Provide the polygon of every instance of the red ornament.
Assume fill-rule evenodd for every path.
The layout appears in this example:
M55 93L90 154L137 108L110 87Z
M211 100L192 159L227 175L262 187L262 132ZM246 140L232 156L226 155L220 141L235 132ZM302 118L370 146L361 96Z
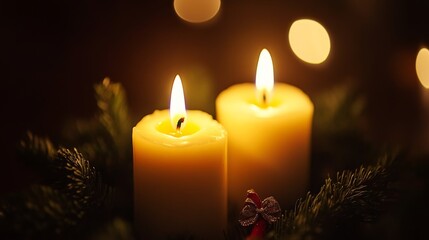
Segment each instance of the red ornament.
M271 196L267 198L262 201L256 192L252 189L247 191L247 197L245 201L245 204L240 214L240 219L239 221L242 226L247 226L254 225L250 234L247 239L262 239L265 234L267 226L267 223L271 224L275 222L280 218L281 214L281 209L279 203Z

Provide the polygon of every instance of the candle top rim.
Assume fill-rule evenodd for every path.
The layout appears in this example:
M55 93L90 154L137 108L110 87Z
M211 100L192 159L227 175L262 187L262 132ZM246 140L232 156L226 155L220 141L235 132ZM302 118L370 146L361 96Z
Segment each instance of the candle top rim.
M186 147L190 146L208 144L227 138L227 133L223 126L219 123L209 114L205 112L197 110L187 110L188 117L188 121L198 125L199 129L195 133L178 137L163 133L157 130L157 126L162 122L169 119L169 112L168 108L163 110L156 110L151 114L144 116L133 128L133 135L137 135L142 138L155 144L167 147Z
M222 102L228 102L229 109L240 109L240 114L249 114L259 116L263 118L269 116L273 117L278 116L282 116L285 114L293 114L294 112L309 111L313 111L314 107L313 103L307 94L306 94L300 89L294 86L284 83L277 82L274 87L273 96L273 103L271 106L262 108L258 106L255 96L255 85L252 83L242 83L233 85L221 92L216 99L216 105L218 105Z

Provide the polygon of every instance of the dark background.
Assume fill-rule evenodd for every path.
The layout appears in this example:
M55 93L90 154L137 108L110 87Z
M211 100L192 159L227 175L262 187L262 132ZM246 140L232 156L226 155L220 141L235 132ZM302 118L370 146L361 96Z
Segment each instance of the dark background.
M183 81L188 108L204 110L214 115L214 100L222 90L235 83L250 82L254 80L258 55L262 48L267 48L273 57L276 81L286 82L297 86L307 93L312 99L320 93L345 82L350 82L359 87L368 100L368 112L367 127L369 137L382 142L406 143L421 148L428 145L421 141L421 136L427 134L423 132L422 113L429 110L429 102L425 104L421 99L422 88L416 76L414 67L416 54L421 47L429 45L429 1L419 0L396 1L384 0L287 1L283 0L239 0L222 1L221 10L214 20L206 24L193 24L183 21L175 14L172 1L77 1L1 1L0 6L0 43L1 123L0 194L13 192L26 186L35 179L31 169L21 164L16 158L16 146L27 130L57 140L66 123L78 119L91 117L96 109L93 86L107 76L113 81L122 83L126 91L134 124L142 117L156 109L168 108L171 84L176 74L180 74ZM312 65L299 60L291 50L287 38L287 32L293 21L301 18L310 18L318 21L325 26L330 35L332 48L328 60L320 65Z

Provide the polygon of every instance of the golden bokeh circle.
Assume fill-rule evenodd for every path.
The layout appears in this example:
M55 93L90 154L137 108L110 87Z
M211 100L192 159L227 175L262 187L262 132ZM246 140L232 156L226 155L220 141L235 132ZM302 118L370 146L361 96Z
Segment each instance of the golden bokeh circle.
M326 60L330 52L331 46L330 39L329 35L327 31L319 22L309 19L301 19L294 22L291 26L289 30L289 43L293 51L297 57L306 62L313 64L320 64Z
M423 48L419 50L419 51L416 58L416 72L419 79L421 83L425 88L429 88L429 51L427 48Z
M215 17L219 11L221 6L221 0L174 0L174 3L173 3L175 11L180 18L188 22L195 23L200 23L208 21Z

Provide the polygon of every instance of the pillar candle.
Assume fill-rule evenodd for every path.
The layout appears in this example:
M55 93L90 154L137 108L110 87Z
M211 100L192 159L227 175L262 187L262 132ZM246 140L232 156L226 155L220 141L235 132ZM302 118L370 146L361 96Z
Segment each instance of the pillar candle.
M228 132L228 197L231 211L233 211L242 206L248 189L254 189L264 196L274 196L283 207L289 206L306 193L309 181L309 166L310 140L313 110L313 105L308 96L299 89L291 85L280 83L274 84L274 78L272 61L269 52L264 49L261 53L258 64L256 80L256 84L246 83L235 85L220 93L216 100L216 111L218 120Z
M133 129L132 137L133 143L134 200L135 222L139 237L146 239L165 239L170 237L187 236L193 236L199 239L221 239L223 231L226 227L226 197L227 191L226 174L226 150L227 138L225 129L207 113L200 111L186 111L184 105L183 91L179 77L177 75L172 90L171 110L156 111L152 114L144 117ZM182 99L174 100L174 95L178 95ZM175 92L179 85L180 90Z

